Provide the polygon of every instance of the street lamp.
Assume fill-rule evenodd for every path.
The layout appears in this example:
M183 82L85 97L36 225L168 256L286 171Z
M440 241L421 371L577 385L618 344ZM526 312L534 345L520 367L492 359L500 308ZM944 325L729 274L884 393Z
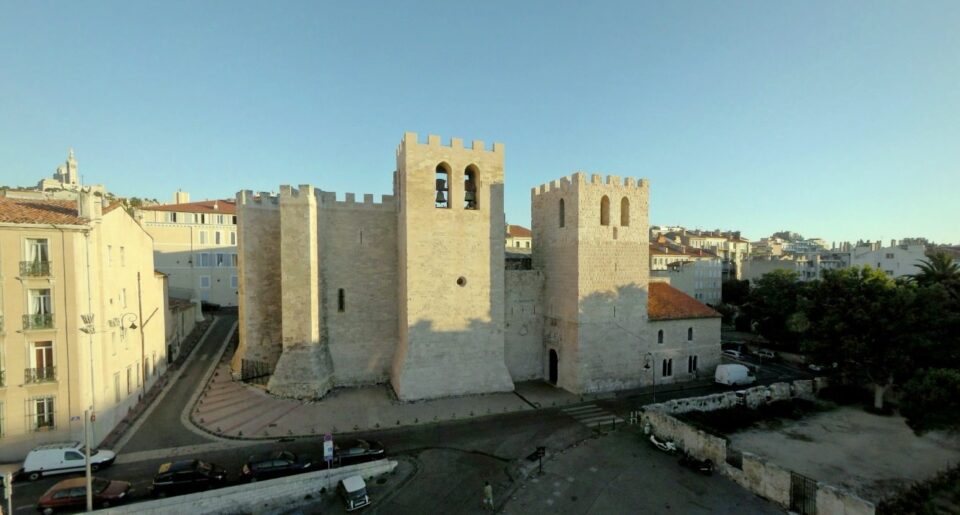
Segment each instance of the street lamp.
M651 371L653 391L653 402L656 403L656 399L655 362L653 354L648 351L645 355L644 365L644 369Z

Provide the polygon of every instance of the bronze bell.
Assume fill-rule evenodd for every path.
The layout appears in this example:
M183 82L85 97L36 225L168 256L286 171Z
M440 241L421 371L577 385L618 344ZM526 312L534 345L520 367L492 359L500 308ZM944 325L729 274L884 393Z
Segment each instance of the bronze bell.
M467 190L465 193L464 198L465 202L471 203L471 204L475 202L476 200L476 196L475 192L471 190Z
M446 183L445 179L441 179L439 178L437 179L436 180L436 184L435 189L438 191L446 191Z
M436 203L441 204L446 202L445 196L443 191L437 191L436 198Z

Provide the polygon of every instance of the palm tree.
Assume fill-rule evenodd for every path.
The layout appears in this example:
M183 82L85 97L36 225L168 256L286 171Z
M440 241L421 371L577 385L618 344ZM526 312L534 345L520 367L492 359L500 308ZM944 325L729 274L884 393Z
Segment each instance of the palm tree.
M914 280L919 284L925 286L929 286L935 284L941 284L955 296L960 292L960 265L951 258L949 254L941 251L929 256L927 260L921 260L917 265L921 271L913 276Z

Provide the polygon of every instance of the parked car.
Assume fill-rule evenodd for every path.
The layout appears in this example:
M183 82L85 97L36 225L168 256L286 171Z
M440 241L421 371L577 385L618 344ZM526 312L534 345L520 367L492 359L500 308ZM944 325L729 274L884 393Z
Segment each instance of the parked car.
M723 351L722 349L722 354L736 359L743 359L743 354L739 351L731 349L724 349Z
M314 462L307 456L298 457L295 453L285 451L278 451L273 453L251 456L244 465L241 471L241 479L251 482L281 477L308 471L314 468Z
M38 501L37 509L45 515L49 515L59 510L66 510L83 509L86 505L86 477L79 477L60 481L48 490ZM131 491L131 483L123 481L110 480L93 477L92 482L93 503L95 507L107 508L125 500Z
M334 452L333 465L334 467L351 465L378 460L385 458L385 450L383 446L380 442L359 439L351 440L334 441Z
M771 360L776 359L776 353L770 350L766 349L759 349L756 353L757 356L761 358Z
M43 445L35 448L27 453L21 474L33 482L43 476L56 474L85 471L86 463L85 453L87 449L78 442L62 442ZM117 457L113 451L93 449L90 458L92 471L97 471L112 464Z
M370 500L366 490L366 486L362 476L357 475L345 478L338 483L337 490L343 500L347 512L356 510L370 504Z
M206 490L222 486L226 483L227 473L223 468L213 464L199 460L187 460L161 464L150 488L151 494L156 497L163 497Z

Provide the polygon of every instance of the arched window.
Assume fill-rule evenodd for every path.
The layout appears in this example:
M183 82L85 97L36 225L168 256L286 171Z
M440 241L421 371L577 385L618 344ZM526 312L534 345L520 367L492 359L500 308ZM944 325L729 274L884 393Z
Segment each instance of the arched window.
M341 287L338 291L338 312L345 312L345 290Z
M693 335L694 331L692 327L688 328L688 334L687 332L688 341L692 341L693 339Z
M600 217L600 221L601 225L605 226L609 226L610 220L609 212L610 210L610 202L608 196L603 196L601 200Z
M630 222L630 205L628 197L623 197L621 201L620 214L621 219L620 224L623 228L629 226Z
M450 207L449 196L449 179L450 173L446 163L441 163L436 167L435 190L435 207L445 209Z
M565 204L564 199L560 199L559 204L559 227L563 228L565 225Z
M473 165L469 165L464 172L464 209L473 210L478 209L478 178L479 174L477 168Z
M663 330L659 330L657 336L657 343L660 344L664 343L664 332Z

